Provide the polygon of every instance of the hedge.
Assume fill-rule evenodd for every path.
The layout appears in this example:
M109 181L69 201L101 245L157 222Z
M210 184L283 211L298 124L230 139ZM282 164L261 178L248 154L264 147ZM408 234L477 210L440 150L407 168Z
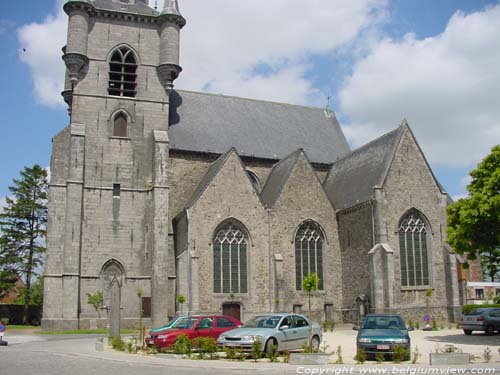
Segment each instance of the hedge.
M500 308L500 304L468 304L462 306L462 313L465 314L473 310L473 309L482 308L487 308L491 307L496 308Z
M0 319L8 319L8 325L19 325L23 323L24 305L6 304L0 304ZM42 306L29 306L28 315L28 323L32 325L40 325L42 316Z

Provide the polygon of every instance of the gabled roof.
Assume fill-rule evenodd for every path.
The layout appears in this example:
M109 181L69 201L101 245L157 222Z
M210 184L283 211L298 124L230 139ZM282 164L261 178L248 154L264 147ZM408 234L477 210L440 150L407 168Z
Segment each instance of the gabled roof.
M270 208L274 206L281 193L299 158L303 151L302 149L298 149L287 157L275 164L271 171L261 192L261 199L265 206Z
M396 149L404 129L405 124L392 131L357 149L344 158L333 163L331 168L323 185L328 196L336 209L341 209L354 206L360 203L368 201L374 198L374 187L382 185L393 158Z
M231 147L236 147L240 156L248 156L276 160L282 159L295 149L302 148L306 151L312 162L328 164L348 154L350 150L344 135L334 115L323 109L203 93L177 90L170 94L170 108L169 131L171 149L222 154Z
M184 207L187 209L191 208L201 196L219 172L231 154L236 152L235 148L231 148L231 149L214 161L211 165L193 194Z
M131 13L141 15L152 16L156 16L160 14L158 11L151 8L147 5L141 1L137 1L133 4L125 3L117 1L117 2L110 0L88 0L89 3L93 5L96 9L117 12Z

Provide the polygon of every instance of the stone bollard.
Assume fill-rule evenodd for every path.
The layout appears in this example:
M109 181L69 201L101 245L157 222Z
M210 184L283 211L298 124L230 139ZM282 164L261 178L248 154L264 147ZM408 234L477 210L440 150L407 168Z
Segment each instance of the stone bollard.
M95 345L95 350L98 352L103 352L104 350L104 338L100 337L102 338L98 338Z

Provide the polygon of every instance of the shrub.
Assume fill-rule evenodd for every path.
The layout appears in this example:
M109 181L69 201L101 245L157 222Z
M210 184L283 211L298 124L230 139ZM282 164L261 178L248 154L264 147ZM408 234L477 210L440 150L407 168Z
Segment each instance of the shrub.
M126 345L125 343L120 336L116 337L111 337L110 336L109 341L111 345L114 350L123 351L125 351Z
M335 364L344 364L343 358L342 355L342 349L340 345L338 345L336 350L337 360L336 359Z
M265 354L267 355L266 356L272 363L277 362L278 358L278 345L274 344L271 344L269 348L270 348L269 352Z
M176 341L172 348L175 353L177 354L186 355L190 357L192 353L192 343L188 336L184 334L180 334L176 339Z
M416 346L414 352L412 354L412 364L416 364L418 361L419 357L421 357L421 354L419 353L418 346Z
M383 363L385 359L385 357L383 353L376 353L375 357L375 361L379 364Z
M408 359L409 355L410 355L409 350L399 345L396 345L393 349L393 362L396 363L400 363Z
M357 352L355 357L354 358L357 362L359 364L364 364L366 361L366 354L365 350L361 347L357 347Z
M333 332L336 324L333 320L331 323L330 321L330 331Z
M205 337L201 336L203 337L198 337L193 340L193 347L197 350L199 359L204 359L208 355L211 360L215 358L214 354L218 351L217 344L215 339L211 337Z
M231 360L237 359L236 358L237 349L235 348L228 347L224 347L224 350L226 359Z
M489 347L485 347L487 348L483 351L482 357L486 363L492 362L491 361L492 357L492 353L490 348Z
M262 343L259 339L255 339L253 343L250 355L251 355L255 362L262 357L263 348Z
M283 362L285 363L289 363L290 357L290 352L287 350L286 349L283 353Z

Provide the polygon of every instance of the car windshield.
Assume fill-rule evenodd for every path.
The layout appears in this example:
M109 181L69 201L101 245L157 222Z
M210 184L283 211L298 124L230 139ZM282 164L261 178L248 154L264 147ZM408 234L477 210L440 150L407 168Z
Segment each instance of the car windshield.
M391 329L402 330L406 329L406 328L401 318L397 316L374 316L372 317L366 317L365 321L363 325L362 329Z
M281 319L281 316L257 316L245 322L244 327L247 328L268 328L272 329L276 327Z
M184 318L179 318L171 327L171 328L180 329L188 329L192 327L194 323L199 319L197 318L190 317L186 317Z

